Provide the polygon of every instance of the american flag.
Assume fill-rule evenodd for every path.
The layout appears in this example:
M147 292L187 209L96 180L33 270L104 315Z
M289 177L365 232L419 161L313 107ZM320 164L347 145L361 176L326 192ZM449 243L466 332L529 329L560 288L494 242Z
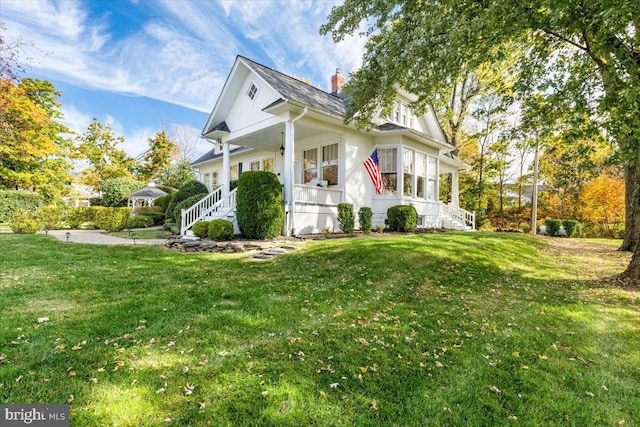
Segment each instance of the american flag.
M363 164L369 175L376 190L377 194L382 194L384 186L377 154L377 147L372 153L369 158L366 159Z

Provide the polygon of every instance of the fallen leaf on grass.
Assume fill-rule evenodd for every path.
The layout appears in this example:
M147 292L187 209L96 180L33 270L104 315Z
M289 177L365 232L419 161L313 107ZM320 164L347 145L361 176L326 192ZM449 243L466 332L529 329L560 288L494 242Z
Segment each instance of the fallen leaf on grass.
M329 385L330 386L328 387L333 389L338 387L339 385L339 383L332 383Z
M167 390L164 388L160 388L154 392L157 394L163 393Z
M492 392L499 394L502 393L500 389L493 385L488 385L488 389Z
M74 396L72 393L67 399L67 403L69 403L73 402L74 398Z
M41 318L37 318L37 323L42 323L49 322L50 320L50 318L48 317L39 317Z
M593 393L589 391L585 391L585 394L590 397L594 397L595 396L594 393Z
M371 404L371 408L374 410L378 410L378 405L376 400L374 400L376 399L372 400Z
M194 391L195 385L193 384L188 384L188 382L184 388L184 392L185 396L189 396L189 395L193 394L193 389Z

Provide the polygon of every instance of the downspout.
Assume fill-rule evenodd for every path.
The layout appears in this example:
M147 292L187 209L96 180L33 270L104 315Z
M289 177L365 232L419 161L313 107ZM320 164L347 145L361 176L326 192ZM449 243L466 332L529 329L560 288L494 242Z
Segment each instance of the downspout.
M295 151L294 123L303 117L308 113L308 108L306 105L303 111L295 118L287 122L287 140L286 153L290 153L286 167L289 168L289 173L285 175L289 178L289 182L287 183L289 199L288 201L289 207L290 219L289 223L291 228L286 232L292 236L295 234L295 223L294 219L295 215L295 199L294 195L295 171L294 169Z

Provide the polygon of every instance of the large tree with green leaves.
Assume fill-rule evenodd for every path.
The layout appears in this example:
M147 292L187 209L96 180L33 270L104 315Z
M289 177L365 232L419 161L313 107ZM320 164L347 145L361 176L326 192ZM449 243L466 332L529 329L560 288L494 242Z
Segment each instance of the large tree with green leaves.
M84 133L78 137L78 157L89 162L90 166L84 170L81 180L85 184L97 190L99 189L100 183L110 178L133 178L133 172L136 167L136 162L125 151L117 147L126 140L121 136L116 136L114 132L109 124L103 124L94 118Z
M413 108L418 110L433 102L439 86L456 78L463 69L475 69L489 63L502 63L515 45L528 52L520 58L513 70L518 80L517 89L521 91L561 92L576 98L575 107L599 118L620 151L625 170L626 194L626 231L624 249L634 249L634 255L625 275L640 279L640 137L640 2L619 0L585 2L581 0L554 1L550 0L489 1L439 0L410 1L390 0L346 0L343 4L334 8L320 31L324 34L331 33L336 42L351 34L363 31L368 37L362 68L353 73L345 90L352 98L351 109L346 118L366 126L381 105L390 105L399 87L419 96Z

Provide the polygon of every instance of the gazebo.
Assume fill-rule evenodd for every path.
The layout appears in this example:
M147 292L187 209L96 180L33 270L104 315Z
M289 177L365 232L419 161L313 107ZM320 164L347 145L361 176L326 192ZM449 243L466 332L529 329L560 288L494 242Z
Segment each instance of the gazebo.
M149 206L153 206L154 200L160 197L167 195L167 193L157 188L154 182L150 181L147 186L127 196L128 202L128 206L132 208L132 212L135 213L136 207Z

